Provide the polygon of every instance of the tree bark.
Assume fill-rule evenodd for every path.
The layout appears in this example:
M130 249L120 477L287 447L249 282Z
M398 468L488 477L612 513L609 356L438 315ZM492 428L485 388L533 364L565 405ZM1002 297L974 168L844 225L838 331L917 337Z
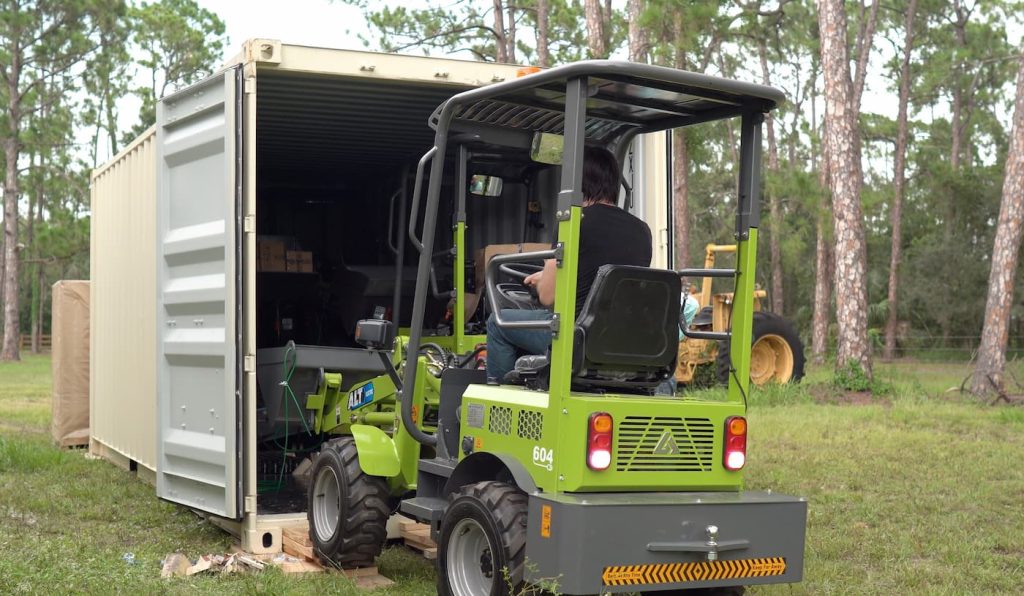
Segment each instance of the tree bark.
M538 66L545 67L549 67L551 62L549 48L550 41L549 36L549 25L550 7L549 0L538 0L536 10L536 35Z
M30 350L32 354L40 353L39 330L36 323L39 318L39 314L37 308L39 299L38 292L38 285L33 282L37 270L42 267L41 263L29 264L27 277L29 282L30 294ZM42 189L41 182L42 176L38 176L33 193L29 194L28 217L26 229L26 242L27 252L31 257L38 258L40 253L35 245L35 224L36 206L42 202ZM34 169L38 167L36 163L36 155L34 151L29 156L30 168Z
M688 168L689 164L685 129L676 129L673 133L672 168L674 235L676 250L677 268L691 267L689 245Z
M1005 366L1005 356L1019 252L1024 224L1024 57L1020 57L1010 146L1007 154L1001 204L994 244L984 322L977 362L972 381L972 392L981 395L1000 390Z
M647 59L647 32L642 26L640 22L641 15L644 7L643 0L628 0L627 5L628 31L628 42L629 50L628 59L632 62L646 63Z
M828 350L828 328L831 311L831 259L829 226L830 222L830 199L828 190L830 171L828 153L824 148L827 137L822 127L822 158L819 171L819 183L822 190L821 201L816 224L815 276L814 303L812 322L812 362L819 364L824 363ZM816 117L812 115L812 121L816 121ZM812 110L816 102L812 106Z
M493 0L494 28L497 35L496 43L496 61L500 63L507 63L509 59L507 52L505 27L504 22L503 4L502 0Z
M604 19L603 10L600 0L584 0L584 7L588 44L591 58L607 58L607 49L605 41Z
M683 268L690 266L689 235L689 207L688 203L689 195L689 161L686 143L686 128L680 128L672 131L672 166L674 235L676 252L677 266ZM678 69L685 69L686 61L684 50L680 44L682 37L682 17L677 14L673 29L675 45L674 67Z
M781 250L779 239L782 227L782 220L778 197L766 189L764 194L769 206L769 217L770 233L768 238L769 242L771 281L771 292L770 299L772 312L780 315L784 314L783 278ZM765 116L765 126L768 148L768 170L777 175L780 169L778 154L778 147L775 134L774 116L772 111ZM759 55L763 83L767 86L771 86L770 73L768 65L766 41L762 36L759 40Z
M867 335L867 306L866 245L860 194L862 185L861 157L857 116L858 108L853 103L854 96L850 76L847 49L847 27L844 3L840 0L820 0L819 5L819 24L825 88L826 149L830 159L830 176L833 204L833 223L835 239L835 265L834 284L837 309L838 334L837 367L843 367L852 361L860 366L866 376L871 377L870 347Z
M508 25L506 35L506 54L510 63L517 63L516 50L516 23L515 6L513 3L509 3L507 10Z
M898 322L898 270L901 259L902 243L902 207L905 184L905 175L906 153L909 134L908 117L908 109L911 80L910 64L914 41L913 23L918 0L909 0L905 21L905 40L900 75L897 123L897 133L894 162L893 200L890 208L891 224L891 249L887 301L888 308L883 356L887 360L892 360L895 355L897 326Z
M19 87L21 72L21 49L16 39L10 50L10 68L8 75L7 138L3 141L5 157L4 202L4 275L3 279L4 295L4 321L3 344L0 350L0 360L7 361L20 360L19 272L18 221L18 202L20 193L18 175L18 164L20 148L21 96Z

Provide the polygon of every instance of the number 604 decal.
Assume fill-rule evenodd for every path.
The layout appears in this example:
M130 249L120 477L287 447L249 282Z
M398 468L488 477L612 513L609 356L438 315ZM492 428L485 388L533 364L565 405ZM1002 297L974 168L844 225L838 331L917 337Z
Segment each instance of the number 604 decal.
M549 449L544 447L536 446L533 449L533 464L542 467L549 471L553 471L553 449Z

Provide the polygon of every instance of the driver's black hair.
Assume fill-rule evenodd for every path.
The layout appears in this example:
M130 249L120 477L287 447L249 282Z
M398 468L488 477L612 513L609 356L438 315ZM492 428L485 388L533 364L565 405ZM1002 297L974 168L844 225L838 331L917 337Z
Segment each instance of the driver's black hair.
M614 155L606 149L597 147L585 146L584 151L582 190L584 198L596 201L617 204L620 181L620 167Z

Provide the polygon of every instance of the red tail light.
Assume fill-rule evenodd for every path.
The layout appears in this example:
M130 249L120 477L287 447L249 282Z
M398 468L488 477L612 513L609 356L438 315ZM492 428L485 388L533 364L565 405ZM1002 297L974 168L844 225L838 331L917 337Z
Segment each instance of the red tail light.
M605 470L610 466L613 434L613 419L609 413L594 413L589 417L587 455L587 464L590 469L597 471Z
M734 416L726 419L725 424L724 465L725 469L734 471L742 469L745 465L746 453L746 444L747 424L744 417Z

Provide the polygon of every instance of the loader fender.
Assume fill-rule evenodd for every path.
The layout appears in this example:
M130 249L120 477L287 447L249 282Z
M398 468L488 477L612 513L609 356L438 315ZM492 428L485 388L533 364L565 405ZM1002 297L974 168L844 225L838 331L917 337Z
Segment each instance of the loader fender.
M374 426L354 424L350 427L356 446L360 468L367 475L389 478L396 476L400 473L400 461L394 441L380 429Z

